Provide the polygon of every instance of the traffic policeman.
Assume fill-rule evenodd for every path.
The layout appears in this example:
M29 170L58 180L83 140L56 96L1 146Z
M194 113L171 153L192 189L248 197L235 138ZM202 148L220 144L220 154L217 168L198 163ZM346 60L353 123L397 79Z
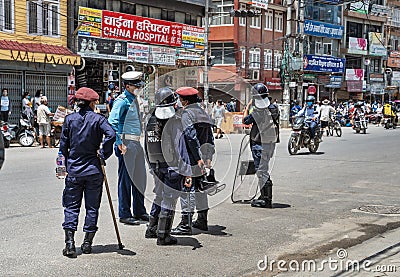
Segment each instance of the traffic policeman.
M149 217L144 206L144 194L146 187L146 173L144 156L144 152L140 143L141 127L142 126L140 117L139 106L137 98L141 89L144 85L141 72L130 71L123 74L122 78L125 88L123 93L116 98L109 116L109 121L117 135L114 149L115 153L118 158L118 188L119 214L120 222L131 225L140 225L139 220L148 221Z
M200 191L204 177L204 167L211 168L211 162L215 149L211 120L207 113L200 107L199 103L201 100L198 96L198 90L191 87L181 87L175 91L179 95L180 101L183 107L182 118L183 133L192 169L192 183L190 196L186 197L187 193L182 193L181 197L182 217L181 221L178 225L172 232L172 234L181 235L190 235L192 232L192 226L198 229L208 231L208 202L207 193ZM194 202L198 213L198 219L192 224L192 217L194 210Z
M191 170L190 163L183 138L183 131L180 111L176 111L175 105L177 101L177 96L168 86L156 91L155 98L156 109L153 110L149 119L146 125L145 140L145 151L154 179L155 185L154 190L155 196L150 214L149 224L145 234L145 238L157 238L157 245L169 245L177 243L177 239L170 235L177 200L184 184L190 187L191 181Z
M83 230L85 233L84 241L81 247L83 253L87 254L91 253L91 247L94 236L97 230L97 224L102 192L103 175L100 162L101 159L105 160L111 156L116 135L105 117L94 112L95 105L99 98L98 94L90 88L82 87L76 93L76 99L79 111L67 116L63 125L59 148L66 160L67 176L65 180L65 187L62 200L64 208L64 222L62 225L65 232L65 240L66 246L62 254L69 257L76 255L74 238L74 234L77 229L79 214L83 196L85 200L86 215ZM103 147L100 149L101 142Z
M247 125L252 124L250 135L250 145L256 171L259 182L258 182L261 194L259 198L252 201L251 204L252 207L268 208L272 208L272 186L273 184L270 177L269 166L270 161L273 156L275 150L275 146L278 139L278 127L275 122L276 118L275 112L277 112L274 105L271 105L268 95L268 89L263 83L257 83L252 89L252 101L248 103L244 111L243 124ZM255 108L250 115L249 110L253 103Z

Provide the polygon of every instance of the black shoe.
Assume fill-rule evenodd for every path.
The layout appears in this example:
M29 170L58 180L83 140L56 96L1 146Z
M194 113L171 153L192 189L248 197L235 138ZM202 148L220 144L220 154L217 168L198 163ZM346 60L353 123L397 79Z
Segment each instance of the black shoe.
M158 237L157 240L157 245L173 245L177 244L177 238L174 237L170 235L168 235L164 238L162 238Z
M219 137L217 136L215 136L215 139L219 139Z
M65 243L66 245L64 249L63 250L63 255L69 257L75 257L76 255L76 251L74 239L74 231L70 229L65 229Z
M145 213L146 214L143 214L139 216L135 216L135 219L143 221L149 222L149 218L150 218L149 214Z
M254 200L251 202L251 206L253 207L264 208L273 208L272 203L272 201L268 199L256 199L258 200Z
M145 233L145 238L157 238L157 233L158 221L158 217L156 218L152 216L150 216L149 223Z
M194 221L192 227L205 231L208 231L208 225L207 216L208 210L204 210L206 211L202 211L198 212L198 217L196 221Z
M140 221L139 221L132 217L128 218L120 218L119 222L120 221L122 223L129 225L140 225Z
M177 244L177 239L174 237L170 235L171 232L171 228L174 215L173 214L169 215L167 213L165 214L161 214L159 218L158 224L157 239L157 245L172 245Z
M177 227L171 230L171 234L176 235L192 235L191 220L192 222L192 214L182 214L182 218L180 223L179 223Z
M92 247L93 239L95 235L95 232L91 232L91 233L86 232L83 243L81 246L81 249L84 254L90 254L92 251Z
M221 139L223 137L222 133L219 138Z

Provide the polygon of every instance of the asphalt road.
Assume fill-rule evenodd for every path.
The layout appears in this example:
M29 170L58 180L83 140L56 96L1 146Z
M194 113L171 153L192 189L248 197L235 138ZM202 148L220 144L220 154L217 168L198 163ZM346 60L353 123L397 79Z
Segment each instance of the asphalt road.
M23 275L46 276L215 276L271 275L270 270L259 271L256 264L266 256L270 259L295 259L318 258L340 247L345 248L358 244L382 232L400 227L400 217L369 214L355 211L358 207L366 204L389 205L399 205L400 191L399 143L400 130L385 130L381 127L370 126L366 135L355 135L351 129L346 128L342 137L326 137L317 154L311 155L303 148L298 156L290 156L286 150L289 130L283 130L281 142L277 148L272 173L275 209L255 209L246 204L232 204L230 197L240 143L243 135L230 135L216 141L217 155L215 166L218 178L227 184L227 189L210 199L212 207L209 213L210 232L197 232L191 237L179 237L177 246L158 247L154 240L144 239L145 225L135 226L119 225L125 250L117 250L116 239L106 196L104 191L99 221L99 230L95 238L93 255L80 255L74 260L62 256L64 240L62 227L63 213L61 202L63 182L54 177L56 149L25 148L13 146L7 150L5 163L0 173L0 246L0 276L19 276ZM106 167L115 209L117 206L117 160L113 156ZM76 235L77 246L83 241L82 223L84 218L81 214L79 230ZM152 182L149 176L146 197L146 207L150 207ZM174 227L180 219L178 214L175 219Z

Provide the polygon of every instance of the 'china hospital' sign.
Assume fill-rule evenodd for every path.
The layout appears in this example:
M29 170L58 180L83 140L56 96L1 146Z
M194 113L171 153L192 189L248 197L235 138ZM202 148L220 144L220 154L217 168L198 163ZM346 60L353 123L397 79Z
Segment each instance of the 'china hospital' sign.
M184 24L127 14L104 10L97 10L84 7L79 7L79 18L83 23L79 30L79 35L90 36L98 36L100 33L102 38L140 42L150 44L163 45L175 47L196 48L201 50L204 46L204 29L199 27ZM100 28L101 32L96 30Z

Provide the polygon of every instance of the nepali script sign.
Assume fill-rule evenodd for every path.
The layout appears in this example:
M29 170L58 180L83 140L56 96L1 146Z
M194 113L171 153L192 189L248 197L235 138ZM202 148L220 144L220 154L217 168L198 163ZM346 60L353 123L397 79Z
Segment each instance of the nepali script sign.
M305 20L304 23L304 33L307 34L315 36L326 37L336 39L341 39L343 36L344 32L344 28L343 26L326 23L315 21L309 20Z
M303 61L303 66L305 71L329 72L333 72L342 73L344 72L345 63L345 59L327 56L305 55Z

